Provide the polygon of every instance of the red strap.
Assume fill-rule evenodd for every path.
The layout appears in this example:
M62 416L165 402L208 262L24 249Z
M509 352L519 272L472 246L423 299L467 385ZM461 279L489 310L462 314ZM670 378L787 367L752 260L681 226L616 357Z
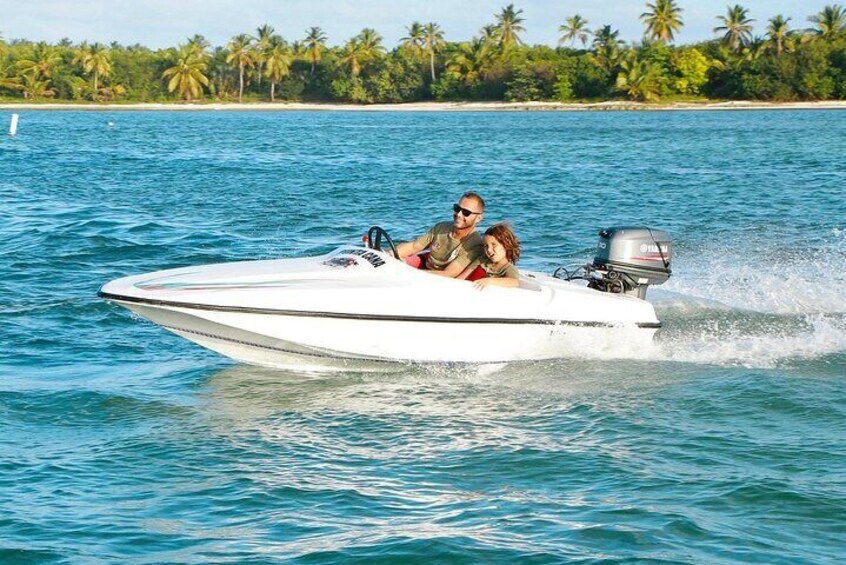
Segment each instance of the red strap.
M487 273L481 266L477 266L468 276L466 280L470 281L474 281L485 278L487 277Z

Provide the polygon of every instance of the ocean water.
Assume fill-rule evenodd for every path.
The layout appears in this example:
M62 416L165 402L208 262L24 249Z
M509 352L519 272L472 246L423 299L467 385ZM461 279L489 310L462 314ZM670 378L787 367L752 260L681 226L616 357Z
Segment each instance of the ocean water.
M0 563L551 563L842 564L846 548L846 112L819 111L567 113L99 112L22 111L17 138L0 138ZM370 224L380 224L401 241L450 216L451 203L465 190L479 190L489 202L487 219L511 221L524 243L523 267L544 271L590 259L598 229L619 224L645 224L671 231L677 245L673 279L648 293L664 324L647 356L629 351L481 370L473 367L410 368L397 374L312 374L237 366L95 297L100 285L120 276L200 263L307 255L357 240Z

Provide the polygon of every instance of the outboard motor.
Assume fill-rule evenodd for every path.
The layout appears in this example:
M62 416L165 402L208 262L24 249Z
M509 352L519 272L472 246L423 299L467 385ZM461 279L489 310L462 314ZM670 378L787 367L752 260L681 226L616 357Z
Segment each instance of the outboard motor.
M604 292L633 295L643 299L649 286L662 284L671 276L672 241L667 232L646 227L614 227L600 230L596 253L592 263L584 266L572 273L563 268L556 271L555 276L559 276L559 272L564 271L566 280L583 279L588 280L588 287Z
M592 264L585 267L590 277L588 287L607 292L633 294L642 299L645 297L648 286L663 284L671 276L671 238L667 232L644 227L614 227L600 231L596 254Z

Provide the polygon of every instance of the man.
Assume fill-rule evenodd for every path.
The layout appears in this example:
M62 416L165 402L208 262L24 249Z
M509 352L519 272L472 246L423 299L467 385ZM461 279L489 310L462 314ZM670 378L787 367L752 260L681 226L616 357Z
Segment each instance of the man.
M396 247L401 259L405 259L411 255L427 250L428 252L422 259L423 263L421 267L434 274L454 278L459 276L467 266L482 256L482 238L475 229L483 218L485 202L477 193L469 192L462 196L458 203L453 206L453 222L439 222L427 232L413 241L401 243Z

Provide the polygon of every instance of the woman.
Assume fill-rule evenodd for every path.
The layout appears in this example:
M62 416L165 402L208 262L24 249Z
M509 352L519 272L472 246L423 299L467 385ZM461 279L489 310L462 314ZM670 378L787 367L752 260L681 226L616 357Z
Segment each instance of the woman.
M495 286L515 288L519 286L519 273L515 265L520 255L520 241L507 224L501 223L493 226L486 230L483 239L484 257L469 265L458 278L474 281L474 286L480 290L489 286Z

